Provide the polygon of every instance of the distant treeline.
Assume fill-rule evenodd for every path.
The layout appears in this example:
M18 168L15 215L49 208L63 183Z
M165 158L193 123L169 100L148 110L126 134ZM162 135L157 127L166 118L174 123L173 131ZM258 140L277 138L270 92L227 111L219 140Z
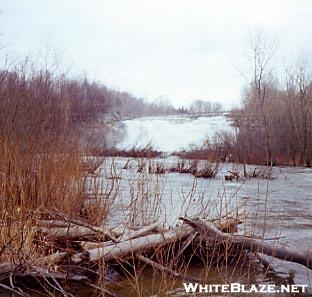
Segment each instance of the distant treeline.
M190 105L187 111L187 112L201 114L218 113L223 111L223 107L221 103L217 102L213 102L201 100L194 100Z
M173 114L204 113L212 113L221 111L223 106L219 103L212 103L208 101L196 100L187 107L176 108L164 97L160 97L155 100L150 102L143 98L140 98L123 91L119 91L109 88L102 83L91 81L86 78L82 79L74 79L66 78L64 74L57 76L47 71L38 71L32 74L28 74L18 71L1 71L1 86L4 96L13 96L13 94L22 94L33 97L33 100L45 100L44 97L48 95L59 97L59 106L63 111L67 120L74 122L87 122L95 119L106 113L114 112L120 115L120 117L132 117ZM46 90L43 93L42 89Z

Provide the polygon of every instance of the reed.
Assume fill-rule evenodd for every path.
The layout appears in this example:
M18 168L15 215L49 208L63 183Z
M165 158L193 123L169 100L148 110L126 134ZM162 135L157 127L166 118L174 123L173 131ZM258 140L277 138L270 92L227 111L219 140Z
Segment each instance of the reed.
M14 72L5 72L0 83L0 192L0 224L1 228L0 239L0 262L10 261L17 262L22 258L36 257L36 253L41 253L39 246L34 246L35 233L32 228L37 220L55 208L61 209L64 213L77 218L85 207L85 203L89 195L87 188L91 167L96 165L89 159L83 158L88 147L83 144L79 126L70 119L70 108L65 103L62 92L63 79L54 77L51 73L45 72L26 73L21 70Z

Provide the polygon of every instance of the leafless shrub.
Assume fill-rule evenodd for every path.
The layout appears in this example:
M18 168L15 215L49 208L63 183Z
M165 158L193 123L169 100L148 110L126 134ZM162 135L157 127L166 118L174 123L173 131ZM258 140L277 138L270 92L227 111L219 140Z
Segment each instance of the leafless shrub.
M166 168L164 162L158 161L154 162L150 160L149 162L148 171L149 173L154 174L165 174L166 172Z
M93 152L94 155L103 156L108 156L132 158L153 158L160 157L162 156L162 152L156 150L153 146L149 144L142 148L141 148L134 146L132 148L128 149L119 149L115 148L101 149L103 150Z
M194 176L198 178L215 178L219 171L219 163L217 163L213 164L209 162L205 162L204 166L195 173Z
M170 167L168 171L171 172L186 173L195 175L198 170L198 160L191 160L181 159L179 160L178 160L177 164Z
M259 178L271 180L275 178L273 177L272 172L272 168L266 169L260 169L254 168L253 172L247 173L247 177L250 178Z
M174 152L173 155L186 159L201 160L208 160L212 162L234 162L237 158L237 146L235 141L235 137L232 134L224 132L217 132L214 136L212 140L206 140L201 146L193 147L189 150L186 150L178 152Z

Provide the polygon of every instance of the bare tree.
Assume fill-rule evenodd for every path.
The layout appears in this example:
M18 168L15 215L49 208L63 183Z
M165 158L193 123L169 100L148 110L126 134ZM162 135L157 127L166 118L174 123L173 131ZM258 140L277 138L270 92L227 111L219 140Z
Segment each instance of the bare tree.
M209 101L200 100L196 100L191 103L189 108L192 113L202 114L205 113L216 113L221 112L223 108L221 103L213 103Z
M244 163L249 162L253 163L262 162L272 166L275 163L311 166L312 157L312 67L306 55L301 55L294 67L288 67L286 71L286 76L285 85L281 85L273 74L272 61L276 47L274 41L268 42L264 40L262 31L257 31L252 39L253 75L252 80L245 92L241 108L232 111L232 115L235 125L238 129L237 134L238 160Z
M252 50L253 58L254 78L252 83L252 87L253 99L256 105L259 109L261 113L262 121L265 131L267 154L267 164L273 165L272 146L271 142L270 123L265 108L268 99L267 90L268 82L272 80L272 68L271 62L273 58L274 54L276 50L276 38L269 41L265 38L264 33L262 29L257 28L253 35L250 35L250 45Z

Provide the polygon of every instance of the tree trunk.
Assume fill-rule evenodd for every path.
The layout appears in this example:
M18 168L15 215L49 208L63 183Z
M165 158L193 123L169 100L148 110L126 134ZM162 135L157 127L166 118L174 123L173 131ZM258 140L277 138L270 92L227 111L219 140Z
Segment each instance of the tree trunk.
M186 223L192 226L197 230L209 240L213 240L215 242L227 242L231 245L234 245L234 248L238 249L247 250L254 253L260 253L264 254L283 260L298 263L303 265L312 270L312 256L308 255L303 255L282 245L273 245L265 242L261 240L235 235L224 233L219 230L212 224L197 220L196 219L180 218L182 220Z
M75 263L81 263L86 258L91 261L96 261L102 259L105 261L131 256L135 253L152 248L159 247L170 243L175 242L183 238L188 236L193 230L190 226L184 225L167 231L162 234L154 234L141 237L121 242L114 245L101 248L97 248L89 250L85 253L79 253L73 256L71 260Z

